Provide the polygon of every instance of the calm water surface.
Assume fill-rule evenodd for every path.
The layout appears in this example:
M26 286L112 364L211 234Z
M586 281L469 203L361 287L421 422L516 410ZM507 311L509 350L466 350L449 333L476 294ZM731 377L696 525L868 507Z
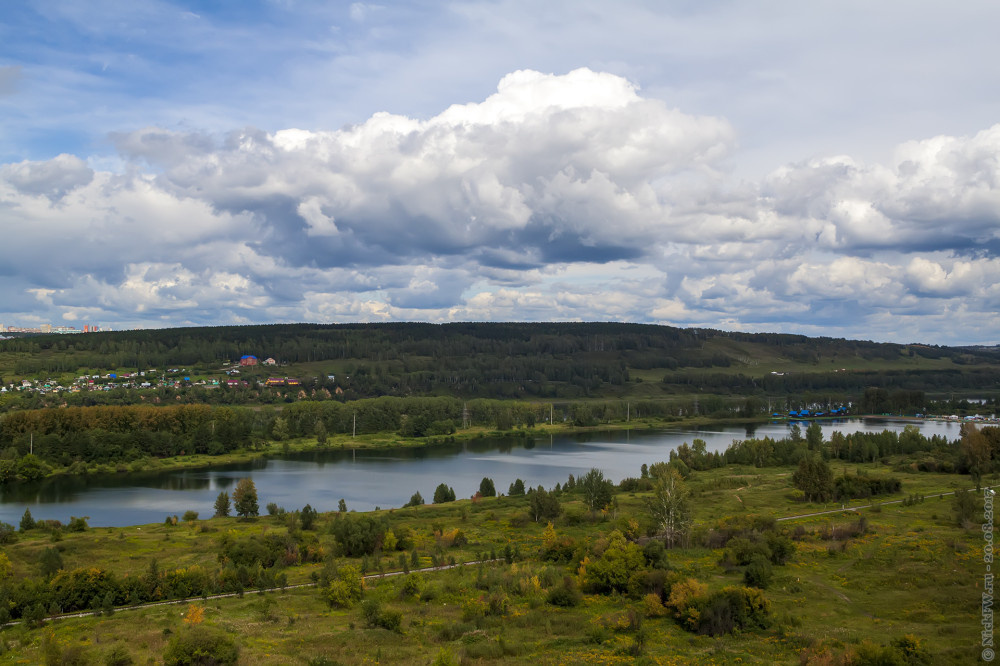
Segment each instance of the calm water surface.
M493 479L500 493L519 477L528 485L549 488L596 467L616 482L628 476L639 476L641 465L668 459L671 450L698 437L705 440L710 451L723 451L735 438L787 436L789 423L774 423L747 428L734 426L652 431L613 431L530 440L493 438L452 445L389 452L369 451L336 451L312 452L201 470L50 479L34 484L20 484L0 490L0 520L16 526L27 506L36 519L51 518L67 522L70 516L89 516L91 526L122 526L160 522L167 516L195 510L203 517L211 517L215 498L223 490L231 491L239 479L250 476L255 482L262 512L269 501L292 511L308 503L320 511L335 510L342 497L350 509L365 510L403 506L416 491L429 503L437 485L443 482L454 488L459 498L475 494L484 475ZM833 432L879 432L885 429L901 431L908 423L916 424L926 436L939 434L951 439L959 438L959 424L943 422L907 422L853 419L822 423L825 439Z

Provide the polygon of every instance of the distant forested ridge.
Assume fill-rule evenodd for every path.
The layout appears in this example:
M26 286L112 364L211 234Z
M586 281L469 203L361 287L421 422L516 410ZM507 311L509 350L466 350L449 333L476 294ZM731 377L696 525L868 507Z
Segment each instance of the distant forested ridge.
M33 336L0 341L0 360L18 376L39 376L92 369L185 367L210 373L249 354L277 358L282 365L304 366L317 377L302 377L313 388L322 388L327 363L342 369L336 384L346 392L343 400L387 395L450 395L464 397L564 399L624 396L627 385L655 377L661 393L684 393L695 390L744 395L791 395L813 390L856 394L871 385L892 390L955 390L1000 388L1000 354L996 350L894 344L782 334L756 334L626 323L386 323L329 325L288 324L147 330L63 336ZM825 368L771 375L760 370L776 361L805 367L825 361ZM829 363L854 362L851 371L833 372ZM920 361L923 366L894 368L893 363Z

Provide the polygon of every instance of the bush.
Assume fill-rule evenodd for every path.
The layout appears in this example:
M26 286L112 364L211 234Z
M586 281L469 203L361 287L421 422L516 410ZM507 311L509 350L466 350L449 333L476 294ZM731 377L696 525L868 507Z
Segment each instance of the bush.
M749 587L753 587L762 589L766 589L770 583L773 573L773 569L771 561L756 553L751 559L744 572L744 583Z
M404 600L419 597L423 588L423 580L419 573L410 573L404 577L400 586L399 594L399 598Z
M368 515L356 516L349 515L333 522L331 529L344 555L351 557L374 554L375 550L381 547L386 531L386 525L383 519Z
M767 544L760 542L755 542L743 537L737 537L730 540L727 549L727 553L730 559L737 564L743 566L748 565L755 555L763 556L766 559L770 560L773 554Z
M771 562L776 565L784 565L795 553L796 547L793 541L787 535L771 532L766 535L766 543L771 552Z
M104 658L104 662L105 666L130 666L134 664L134 660L126 647L120 643L113 646L106 654Z
M698 603L697 630L700 634L717 635L731 632L736 629L747 630L766 628L770 622L769 605L761 590L744 587L727 587L704 598Z
M367 627L372 628L380 627L392 631L401 632L402 616L400 612L392 610L384 610L377 599L368 599L362 605L362 612Z
M363 583L360 572L354 565L345 565L340 568L335 579L330 582L326 592L326 602L333 607L348 607L361 600L363 593Z
M17 541L17 535L13 526L4 522L0 522L0 544L10 544Z
M214 665L237 664L240 650L231 636L219 629L200 624L183 628L172 637L163 656L166 666Z
M575 581L572 577L566 576L560 585L552 588L548 591L546 599L547 603L561 607L572 607L578 605L582 600L582 594L576 585Z
M650 593L654 593L663 599L668 599L672 583L677 580L677 575L661 569L641 570L632 575L628 583L628 594L634 598L641 598Z

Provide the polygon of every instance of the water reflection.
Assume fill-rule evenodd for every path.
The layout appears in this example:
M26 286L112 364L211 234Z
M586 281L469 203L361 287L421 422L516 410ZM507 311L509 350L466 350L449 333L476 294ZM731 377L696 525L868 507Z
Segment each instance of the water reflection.
M698 437L705 440L708 451L722 451L734 440L753 436L779 438L789 433L786 422L760 425L644 431L589 432L571 436L547 436L537 441L521 437L476 439L465 442L391 450L322 449L201 470L55 478L29 484L15 484L0 490L0 520L16 525L27 506L36 519L51 518L66 521L70 515L90 515L92 525L120 526L163 521L163 517L193 510L204 516L212 516L215 497L223 490L230 491L241 477L253 477L262 507L271 501L292 511L308 504L322 511L334 510L342 497L351 509L364 510L402 506L415 491L429 499L438 483L448 483L460 498L475 494L484 475L493 479L499 492L505 492L514 479L521 478L526 485L551 487L596 466L615 482L627 476L638 476L641 465L668 459L671 450ZM901 430L907 422L849 420L822 424L826 439L836 430L843 432ZM952 440L959 436L957 423L916 423L926 435L942 434Z

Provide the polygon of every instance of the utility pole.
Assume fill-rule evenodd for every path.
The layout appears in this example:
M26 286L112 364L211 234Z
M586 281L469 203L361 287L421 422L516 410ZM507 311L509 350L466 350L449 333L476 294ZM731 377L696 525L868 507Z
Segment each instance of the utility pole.
M352 437L353 438L357 437L356 436L356 412L354 412L353 416Z

